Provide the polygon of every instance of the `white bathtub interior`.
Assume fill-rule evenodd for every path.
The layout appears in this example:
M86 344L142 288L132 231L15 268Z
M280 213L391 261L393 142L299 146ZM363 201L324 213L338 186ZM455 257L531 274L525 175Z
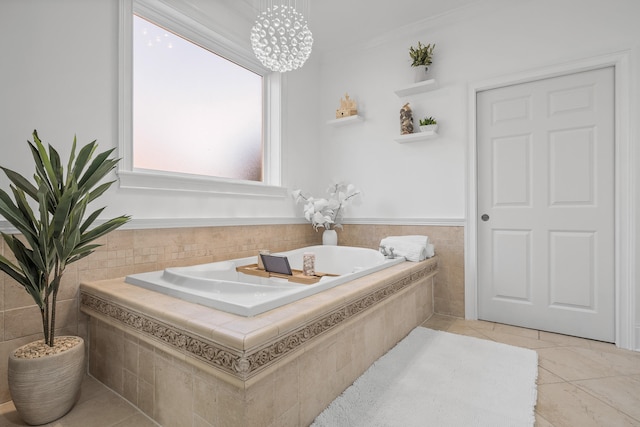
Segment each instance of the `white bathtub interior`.
M387 259L380 253L374 249L340 246L326 246L318 245L277 253L287 257L292 269L302 270L302 255L306 252L314 252L316 259L315 271L338 275L331 277L323 277L315 284L302 284L275 277L266 278L237 272L236 267L257 263L257 256L185 267L175 267L157 271L130 275L124 279L127 283L196 303L242 316L254 316L300 299L405 261L404 258Z

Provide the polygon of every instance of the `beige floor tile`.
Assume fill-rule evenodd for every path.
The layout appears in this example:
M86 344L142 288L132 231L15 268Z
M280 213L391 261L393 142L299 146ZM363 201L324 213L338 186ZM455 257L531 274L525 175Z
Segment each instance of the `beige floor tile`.
M87 400L94 398L102 393L108 392L109 391L104 385L94 378L86 374L82 381L80 395L77 404L79 404Z
M59 420L51 424L52 427L84 427L88 426L97 427L106 427L111 426L128 418L135 414L138 411L131 405L123 399L114 393L109 391L101 394L84 402L78 403L69 413Z
M613 344L600 342L596 341L592 341L590 348L595 351L598 351L602 353L604 357L608 357L607 354L613 354L617 357L621 357L627 359L629 363L633 366L640 366L640 352L631 350L621 349L617 347Z
M484 339L488 339L488 337L481 331L475 328L467 326L463 324L457 323L452 324L447 330L447 332L468 336Z
M622 361L617 359L617 355L611 355L603 356L601 352L597 352L583 347L558 347L556 348L545 348L537 350L539 357L539 366L544 368L564 379L568 381L588 379L622 375L624 373L621 369L633 369L633 367L627 365ZM640 369L640 365L636 368Z
M445 331L455 322L455 318L448 316L439 315L435 314L423 323L421 326L435 330Z
M638 354L630 354L626 352L618 352L614 353L600 350L588 349L581 347L573 348L573 350L585 358L589 358L599 365L607 367L613 371L623 375L636 375L640 374L640 358L638 358Z
M640 424L640 406L638 401L640 397L640 376L620 376L606 378L577 381L573 383L583 390L611 405L633 418Z
M531 329L514 326L496 323L493 328L493 331L502 333L509 334L536 340L539 339L539 331Z
M155 427L159 426L159 425L147 417L139 413L137 413L116 424L110 427Z
M536 412L535 415L535 427L554 427L553 425L542 416Z
M52 427L110 427L131 417L138 412L133 406L94 379L87 376L83 381L80 398L76 404L68 414L58 420L45 425ZM8 427L27 426L20 417L11 401L0 405L0 427ZM131 424L145 426L148 424Z
M538 385L565 382L563 379L543 368L538 367L538 374L537 383Z
M17 426L26 426L16 411L12 401L10 401L1 405L0 406L0 426L4 427Z
M492 340L498 342L511 345L532 349L556 347L556 344L547 341L543 341L536 338L504 332L497 330L491 331L482 331L483 334Z
M494 330L496 325L495 323L481 320L467 320L458 318L454 321L454 325L464 325L471 328L481 331L490 330Z
M555 427L559 427L624 426L638 426L638 422L632 418L615 409L588 393L569 383L559 383L557 384L547 384L539 386L536 412Z
M542 340L556 343L556 344L564 346L580 346L590 348L593 342L593 341L586 339L577 337L554 333L539 331L539 338Z
M618 348L615 344L606 342L596 341L589 341L589 348L596 350L598 350L615 353L627 353L636 355L638 358L639 363L640 361L640 353L622 349Z
M421 326L436 330L438 330L484 339L488 339L484 332L484 331L493 329L493 323L481 321L471 321L449 316L435 314L431 318L424 322Z

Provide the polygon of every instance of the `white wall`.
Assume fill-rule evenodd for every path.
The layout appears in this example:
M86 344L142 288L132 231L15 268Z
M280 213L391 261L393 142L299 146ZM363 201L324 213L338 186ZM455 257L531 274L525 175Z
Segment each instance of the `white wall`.
M324 121L332 118L340 97L346 92L359 103L359 109L366 119L363 123L335 129L325 125L322 136L324 180L340 177L351 180L363 189L366 196L363 204L353 208L351 216L357 218L420 219L462 218L466 215L467 149L469 142L468 85L489 79L534 70L626 50L630 56L629 128L623 130L629 134L633 162L631 180L636 206L640 199L640 154L637 116L640 97L640 26L637 22L640 12L640 3L636 0L487 0L449 15L382 35L364 48L348 49L325 56L322 66L322 113ZM391 139L399 133L399 110L403 103L394 93L394 89L413 83L413 73L409 65L408 48L418 42L437 44L430 73L440 86L440 90L409 98L416 118L431 114L439 120L439 139L400 145ZM640 210L637 205L635 223L631 227L632 238L631 263L640 255ZM636 305L636 345L640 346L640 278L636 277L634 286Z
M433 19L420 26L408 27L373 41L366 47L326 55L322 68L322 110L324 120L331 119L345 92L358 101L360 110L365 117L365 123L336 128L325 126L322 141L326 178L341 177L355 181L366 194L366 202L352 212L358 217L459 218L465 217L465 154L468 137L468 104L467 85L475 81L625 49L637 51L640 29L636 21L640 13L640 3L633 0L606 2L595 0L521 1L486 1L453 14ZM434 62L429 73L439 84L440 90L406 98L413 108L415 125L418 118L433 115L440 121L439 139L399 145L391 139L399 134L399 111L405 100L397 97L393 90L413 83L413 71L409 65L408 47L418 42L436 43Z
M2 93L0 100L0 127L2 131L0 164L30 176L33 172L32 159L26 143L35 128L45 143L50 143L59 150L63 159L68 157L73 136L77 134L79 146L97 138L100 150L118 146L118 20L119 0L68 0L62 1L40 0L3 0L0 4L0 44L3 53L0 74ZM300 213L289 197L273 198L224 196L211 194L124 190L115 184L100 202L108 206L104 217L128 213L136 220L171 218L300 218ZM284 101L285 119L283 157L284 185L308 185L314 181L316 162L310 161L318 156L316 150L318 85L308 83L317 80L318 65L313 66L313 55L307 67L284 78L289 96ZM250 50L248 35L252 22L226 9L224 1L203 1L201 5L217 10L210 19L224 24L223 28L231 39L245 43ZM8 182L3 173L0 177L0 186L6 190ZM184 4L177 0L174 4L185 10Z
M25 141L31 138L31 133L36 127L42 137L54 143L63 157L67 156L74 134L83 142L98 138L104 148L114 146L117 133L116 106L117 69L115 63L117 56L117 2L85 1L58 2L9 0L0 3L0 46L3 52L0 80L2 95L0 99L1 164L29 174L33 171L31 155ZM0 183L6 188L6 179L2 176Z

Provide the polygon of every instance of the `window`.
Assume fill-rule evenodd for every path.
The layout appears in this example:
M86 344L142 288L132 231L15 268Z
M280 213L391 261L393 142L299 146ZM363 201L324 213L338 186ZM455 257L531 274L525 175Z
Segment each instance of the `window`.
M138 168L262 182L262 133L263 103L262 76L236 64L138 16L134 16L133 45L133 168Z
M231 42L204 25L160 3L149 0L120 0L123 7L121 17L121 136L121 160L118 173L121 187L160 189L274 196L284 196L284 189L280 188L280 75L268 73L253 57L249 45L245 48Z

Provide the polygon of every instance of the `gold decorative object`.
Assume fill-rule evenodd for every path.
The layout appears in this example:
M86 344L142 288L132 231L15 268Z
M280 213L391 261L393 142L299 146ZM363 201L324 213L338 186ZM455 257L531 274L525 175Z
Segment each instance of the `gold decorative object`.
M336 118L340 118L345 117L357 115L357 104L355 100L350 99L348 93L345 93L345 98L340 98L340 108L336 110Z
M402 135L408 134L412 134L414 130L412 113L412 109L407 102L401 109L400 112L401 134Z

